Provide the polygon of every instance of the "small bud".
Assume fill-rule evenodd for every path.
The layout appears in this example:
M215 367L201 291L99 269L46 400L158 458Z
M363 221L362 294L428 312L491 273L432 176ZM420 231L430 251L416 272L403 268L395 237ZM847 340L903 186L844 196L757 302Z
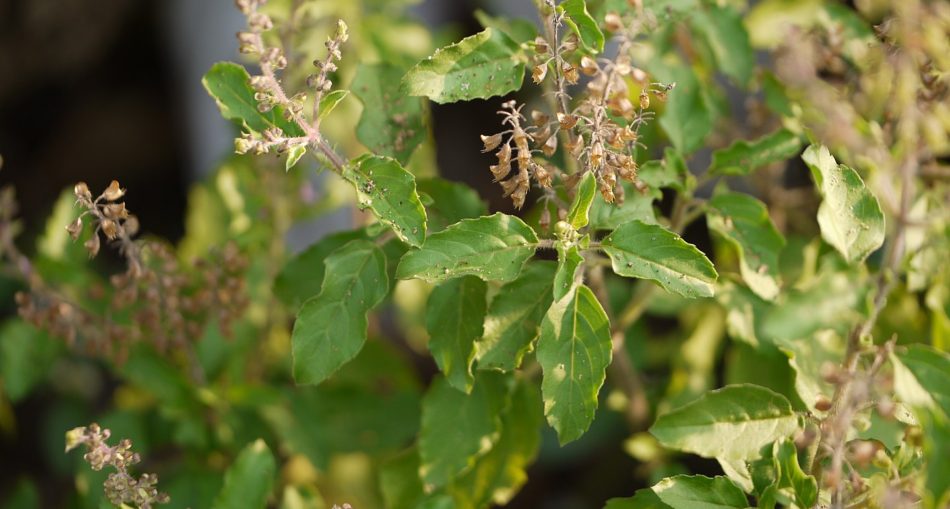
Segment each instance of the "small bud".
M539 185L546 188L550 188L552 184L552 175L547 169L536 163L532 163L532 167L535 179Z
M114 220L117 219L125 219L128 215L128 211L126 210L125 203L121 202L122 203L116 203L108 204L103 207L103 213L106 217Z
M542 150L545 155L549 157L553 155L556 151L557 147L557 137L552 135L553 136L549 136L542 147Z
M606 29L611 32L617 32L623 29L623 25L622 20L620 16L615 12L610 12L605 15L604 21Z
M86 427L77 427L67 432L65 436L65 452L68 452L83 443L86 431Z
M100 247L100 239L97 233L91 237L84 243L84 247L86 248L89 253L90 258L94 257L98 254Z
M511 152L512 150L510 144L505 144L496 152L496 156L499 161L499 165L509 165L511 160Z
M578 117L574 115L570 115L558 112L557 115L558 120L562 129L572 129L576 125L578 121Z
M828 398L823 395L819 395L816 399L814 405L815 409L821 412L825 412L829 411L832 407L832 402Z
M77 240L79 236L82 231L83 223L81 217L80 217L66 227L66 229L73 241Z
M345 43L349 38L348 31L348 27L343 20L338 20L337 27L334 37L337 40L341 43Z
M886 419L893 419L895 414L896 409L896 405L892 399L886 398L882 398L877 404L877 410L880 415Z
M78 182L74 187L74 193L77 199L88 201L92 200L92 196L88 186L85 182Z
M112 180L109 186L102 194L103 198L108 201L113 201L118 199L125 195L125 189L120 188L120 184L116 180Z
M638 137L637 131L629 125L626 125L620 132L620 137L623 141L628 142L635 142Z
M550 52L550 48L546 40L542 37L538 36L534 41L535 51L539 54L546 54Z
M591 76L595 74L600 70L598 65L594 59L590 57L585 55L581 60L581 71L586 75Z
M560 47L562 52L572 52L576 50L579 42L577 36L572 33L565 38Z
M539 225L542 230L548 230L550 226L551 220L551 214L548 206L546 204L543 208L539 218Z
M541 84L546 76L547 70L547 64L539 64L534 67L532 73L532 79L535 84Z
M109 219L104 219L100 221L100 227L102 231L106 236L110 240L114 240L118 236L119 232L119 228L118 224L114 221Z
M496 182L500 181L507 177L511 170L510 163L506 164L491 165L490 170Z
M538 110L534 110L530 113L535 126L540 127L546 124L550 121L550 116Z
M649 108L650 104L650 99L648 94L646 91L642 91L639 96L639 105L641 109L645 109Z
M133 236L137 234L140 227L139 225L139 221L135 215L128 215L123 224L123 226L128 236Z
M592 145L590 156L590 163L594 168L598 167L602 164L603 160L604 153L604 149L602 143L597 142Z
M499 146L502 140L502 133L498 133L490 136L480 135L484 147L482 152L488 152L493 150Z
M565 79L571 84L576 84L579 80L579 73L577 69L572 65L566 62L564 62L562 66L562 71Z

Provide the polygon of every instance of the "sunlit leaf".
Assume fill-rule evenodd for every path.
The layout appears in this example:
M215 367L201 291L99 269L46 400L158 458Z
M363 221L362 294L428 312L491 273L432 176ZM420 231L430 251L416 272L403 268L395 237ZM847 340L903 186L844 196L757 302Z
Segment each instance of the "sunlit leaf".
M414 176L404 169L395 159L377 156L365 156L356 160L343 170L343 177L354 185L361 208L370 208L379 220L390 227L400 239L414 247L420 247L426 238L426 213L417 193Z

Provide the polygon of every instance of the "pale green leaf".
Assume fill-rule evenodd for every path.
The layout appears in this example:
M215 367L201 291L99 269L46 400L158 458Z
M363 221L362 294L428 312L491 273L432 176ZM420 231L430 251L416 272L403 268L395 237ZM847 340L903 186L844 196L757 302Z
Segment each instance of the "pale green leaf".
M605 378L605 371L611 360L612 352L609 322L606 314L590 289L581 285L562 299L553 303L543 319L537 352L537 359L543 370L542 392L544 397L544 412L548 422L557 432L560 443L565 444L579 438L588 428L593 420L598 403L597 396Z
M502 286L491 302L484 324L484 335L478 343L478 368L483 369L497 369L503 371L511 371L520 366L523 356L531 349L533 341L538 337L542 318L552 302L552 283L555 271L555 265L548 261L529 262L518 278Z
M799 136L784 128L753 141L738 140L728 147L713 151L712 162L709 168L709 175L747 175L765 165L786 160L797 155L801 147L801 141Z
M212 505L212 509L247 509L264 508L272 488L276 471L276 463L273 455L263 440L259 439L244 448L224 475L224 485Z
M534 253L538 239L533 230L517 217L499 213L489 216L463 220L429 237L421 249L409 251L400 262L396 275L399 279L421 278L431 283L465 275L474 275L484 280L511 281L519 275L524 264Z
M553 288L553 298L555 301L560 300L565 296L573 289L578 278L578 272L585 258L580 254L578 246L574 245L566 247L558 243L557 247L558 257L558 266L554 277Z
M780 288L779 255L785 244L785 240L775 227L770 218L765 204L749 195L737 193L722 193L712 198L708 204L707 221L709 228L719 234L737 248L739 254L740 272L747 285L759 296L767 300L774 300L778 295Z
M293 327L292 340L294 379L299 384L318 384L356 356L365 344L367 332L367 313L379 304L388 293L389 283L386 267L386 256L372 241L354 240L333 252L325 261L325 275L320 294L306 301L301 308Z
M748 459L757 457L762 446L792 435L799 427L799 419L786 398L765 388L753 385L743 384L727 386L707 393L694 401L658 417L650 431L665 447L711 458Z
M349 95L350 91L348 90L335 90L323 96L320 101L319 108L318 119L322 120L327 116L338 106L341 101Z
M254 97L255 93L249 82L250 78L247 72L243 66L230 62L218 62L212 66L202 79L202 83L208 92L216 101L223 117L227 119L240 121L251 130L259 133L270 128L278 128L288 136L300 136L304 134L302 130L296 123L285 119L282 107L276 107L267 112L263 113L258 110L258 102Z
M782 304L768 307L763 314L754 317L760 325L761 337L773 342L806 338L823 329L831 329L843 334L861 317L859 304L867 292L867 285L860 283L860 275L855 272L842 272L830 270L823 272L805 288L785 291Z
M590 213L590 230L613 230L624 224L635 220L650 224L656 224L656 214L654 208L654 202L663 196L658 187L652 187L642 192L635 189L633 185L626 182L621 183L625 191L625 198L623 203L608 203L603 200L594 200Z
M611 499L604 509L744 509L749 506L748 501L742 490L726 477L718 476L713 478L702 476L679 475L666 478L648 489L638 490L634 496L626 499Z
M798 451L793 441L785 439L777 442L773 445L773 457L776 465L781 473L778 483L778 488L790 488L793 494L798 507L809 508L815 506L818 500L818 487L816 479L810 475L806 475L799 464Z
M567 222L577 229L585 227L590 221L590 211L596 192L596 181L593 172L587 172L577 185L575 192L575 196L567 215Z
M426 230L426 213L417 193L414 176L404 169L395 159L378 156L363 156L344 168L343 177L355 186L360 208L370 208L379 220L390 227L399 238L414 247L420 247L425 240Z
M877 199L867 187L856 171L844 165L838 164L825 146L811 145L805 151L802 158L809 167L823 200L818 211L818 221L823 239L839 251L848 262L861 262L882 245L885 237L885 219Z
M531 381L524 380L517 384L511 396L511 401L502 418L501 435L491 451L477 461L473 469L451 484L447 490L454 495L457 509L477 509L486 507L490 504L504 505L510 501L527 480L526 469L536 456L540 447L541 437L540 429L543 423L542 402L537 386Z
M517 43L522 44L534 40L538 34L537 26L532 22L526 19L506 17L499 17L491 16L481 9L477 9L474 13L475 18L483 28L490 28L501 31Z
M412 68L403 79L403 85L410 96L426 96L437 103L445 103L504 95L521 87L525 71L524 57L518 44L501 31L487 28L485 30L439 50Z
M288 151L285 162L285 171L288 171L293 168L306 153L307 149L307 145L296 145Z
M445 376L449 384L459 390L470 392L473 384L472 366L476 352L475 341L483 335L483 324L486 314L486 298L487 286L483 281L473 276L467 276L446 281L434 289L430 295L426 309L426 327L430 336L428 347L437 364Z
M420 463L419 472L427 491L441 487L471 469L479 458L487 454L499 439L501 428L500 414L508 405L511 387L511 378L504 374L488 371L480 371L471 393L466 394L453 388L441 376L435 379L424 398L422 406L422 421L419 442Z
M415 148L425 140L427 132L424 121L425 117L423 99L412 97L402 93L400 83L405 70L387 63L371 64L359 63L350 88L363 104L363 110L356 128L356 138L372 152L378 155L393 157L402 164L406 164Z
M707 9L697 9L689 18L691 24L694 29L705 41L715 59L720 70L740 85L747 85L753 73L755 61L755 56L749 40L749 36L743 25L742 15L730 6L718 6L714 4Z
M950 416L950 355L925 345L912 345L902 352L891 356L895 374L895 391L902 401L916 408L936 408L942 410L946 416Z
M596 20L590 14L585 0L565 0L558 5L558 10L566 14L564 20L570 28L578 37L584 47L591 53L601 53L604 49L605 37L598 25Z
M611 259L614 272L622 276L654 280L667 290L688 297L711 297L714 293L714 284L718 275L709 259L693 245L686 242L676 234L658 225L647 224L639 221L635 221L620 226L602 241L602 247Z
M487 207L478 194L473 188L461 183L449 181L438 177L417 179L417 189L421 196L426 195L432 200L432 204L426 203L428 220L428 231L437 232L463 219L474 218L487 214Z
M783 353L788 357L788 361L795 373L795 390L808 409L820 417L825 413L815 408L816 404L823 398L828 401L833 396L835 388L832 384L825 382L822 373L822 365L827 363L838 364L844 356L844 344L840 336L832 330L824 329L817 332L810 337L792 340L781 340L778 344Z
M696 185L696 179L690 171L681 153L672 147L665 147L663 159L647 161L638 169L638 179L647 186L655 190L666 187L682 192L692 191Z

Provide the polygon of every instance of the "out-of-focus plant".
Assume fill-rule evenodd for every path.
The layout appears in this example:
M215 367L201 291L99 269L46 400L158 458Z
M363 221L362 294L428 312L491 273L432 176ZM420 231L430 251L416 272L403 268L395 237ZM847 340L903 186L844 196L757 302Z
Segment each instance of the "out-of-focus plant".
M432 52L427 33L403 14L408 1L237 1L249 24L237 40L253 66L219 62L203 81L224 116L239 125L235 155L192 192L185 240L176 248L135 233L141 228L122 201L126 192L115 181L95 199L85 183L65 194L31 258L19 251L13 192L0 195L0 241L8 274L20 281L20 320L8 324L3 337L3 391L13 401L26 397L43 376L23 367L65 358L52 335L110 359L120 380L109 425L177 454L154 459L173 503L204 507L325 507L324 501L345 500L360 508L474 508L506 504L517 495L542 447L545 420L561 445L576 441L591 451L605 443L597 427L617 413L627 425L624 450L643 465L630 479L630 497L602 500L608 509L720 507L946 507L950 498L950 273L945 262L950 256L950 7L941 2L736 1L534 0L539 23L475 13L484 30ZM478 99L499 113L499 127L469 144L493 157L484 174L524 215L490 213L473 189L435 177L426 101L446 103ZM119 467L123 482L104 480L108 500L147 507L158 500L153 476L135 480L124 471L129 447L110 448L98 428L77 432L97 461ZM330 235L291 256L284 240L293 224L351 201L366 213L357 216L359 228ZM88 262L104 242L116 245L128 268L105 285ZM716 468L690 472L695 456L715 460ZM311 167L332 170L317 186L305 174ZM440 373L426 386L421 382L428 357Z

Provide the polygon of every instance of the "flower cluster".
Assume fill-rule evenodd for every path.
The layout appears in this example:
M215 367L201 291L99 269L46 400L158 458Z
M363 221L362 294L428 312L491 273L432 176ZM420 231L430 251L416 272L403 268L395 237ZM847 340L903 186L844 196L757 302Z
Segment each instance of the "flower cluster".
M307 76L306 85L313 93L312 99L303 91L289 95L277 74L288 66L285 49L277 45L268 45L263 34L273 29L273 22L268 15L258 10L267 0L236 0L236 5L248 19L247 29L237 34L240 53L257 56L262 74L250 77L250 85L254 90L258 109L262 112L268 112L279 107L285 119L297 127L304 134L286 132L280 127L271 127L260 133L246 132L235 141L236 152L241 154L250 152L261 154L270 152L285 153L298 148L302 148L319 139L320 104L322 97L332 89L333 84L329 75L337 70L337 62L342 58L341 47L349 38L347 25L340 19L337 23L336 31L326 42L327 56L322 60L313 60L317 72ZM313 106L309 118L304 111L308 102Z
M534 110L530 115L535 125L523 128L521 109L512 102L503 103L503 120L511 129L489 136L482 136L485 151L496 150L499 163L491 167L492 174L518 208L523 206L532 176L541 188L550 189L556 176L570 196L575 185L586 172L594 173L601 196L608 203L623 203L625 190L619 181L625 180L644 190L637 178L638 133L641 126L655 116L650 110L651 98L663 101L676 84L651 83L646 72L632 64L631 51L639 25L627 22L614 13L606 15L605 24L620 40L615 58L596 58L579 50L576 34L560 35L565 15L546 2L547 12L542 10L547 35L537 37L533 43L535 52L532 78L535 83L546 87L552 113ZM534 153L551 159L558 150L559 140L564 150L564 171L548 161L532 159ZM585 95L573 105L568 87L579 83L586 76ZM505 181L511 170L512 142L515 148L519 172ZM554 199L554 192L546 192L546 199ZM502 143L505 135L510 135L506 143ZM559 214L565 212L559 203Z
M498 164L490 166L495 181L500 183L506 197L511 197L516 208L522 208L530 185L530 177L534 178L541 187L550 188L552 184L552 175L550 171L533 160L529 142L542 146L544 154L551 155L556 147L556 141L549 128L539 132L536 126L522 127L521 107L516 106L515 101L507 101L498 113L504 116L502 123L511 126L511 129L489 136L481 136L485 152L497 150ZM514 176L507 178L512 170L512 143L514 147L515 160L518 170ZM550 142L554 140L553 149Z
M125 203L117 201L125 196L126 190L114 179L107 188L94 199L88 185L82 181L74 186L74 193L78 204L86 210L70 224L66 228L70 236L75 242L83 231L84 217L91 216L95 226L94 234L84 244L91 257L95 257L100 249L100 232L107 240L119 243L120 252L128 259L130 273L139 274L142 270L137 246L131 238L138 233L139 227L138 219L127 210Z
M104 429L94 423L89 426L74 428L66 433L66 453L80 446L84 446L87 452L83 456L93 470L98 471L109 465L117 470L109 474L104 484L104 494L113 505L132 504L141 509L150 509L156 504L163 504L169 502L169 496L158 491L156 487L159 478L154 474L143 474L137 479L128 472L129 467L141 461L140 455L131 451L131 442L127 439L122 439L117 446L108 446L107 441L111 436L110 430Z

